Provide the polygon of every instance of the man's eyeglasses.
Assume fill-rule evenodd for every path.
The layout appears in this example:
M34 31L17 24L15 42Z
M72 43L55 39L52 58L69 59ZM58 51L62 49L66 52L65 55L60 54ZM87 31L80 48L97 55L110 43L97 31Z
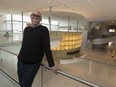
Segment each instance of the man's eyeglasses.
M41 16L40 15L32 14L31 13L31 17L33 18L37 17L35 18L41 18Z

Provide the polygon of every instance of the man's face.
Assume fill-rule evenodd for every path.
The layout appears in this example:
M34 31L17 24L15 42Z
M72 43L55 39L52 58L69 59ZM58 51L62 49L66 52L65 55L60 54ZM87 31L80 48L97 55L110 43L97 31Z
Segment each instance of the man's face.
M39 12L33 12L30 17L31 17L31 21L33 25L37 25L41 23L40 22L42 18L41 17L41 13Z

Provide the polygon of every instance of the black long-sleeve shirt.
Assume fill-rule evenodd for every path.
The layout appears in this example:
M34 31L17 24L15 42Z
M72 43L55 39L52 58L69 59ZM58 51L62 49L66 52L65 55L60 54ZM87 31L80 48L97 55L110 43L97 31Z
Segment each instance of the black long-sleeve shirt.
M34 28L30 26L26 27L24 31L23 41L22 42L22 46L18 56L18 61L20 61L26 63L34 63L41 62L43 58L45 52L47 60L50 67L54 66L54 62L52 54L50 48L50 43L49 32L47 28L44 26L40 25Z

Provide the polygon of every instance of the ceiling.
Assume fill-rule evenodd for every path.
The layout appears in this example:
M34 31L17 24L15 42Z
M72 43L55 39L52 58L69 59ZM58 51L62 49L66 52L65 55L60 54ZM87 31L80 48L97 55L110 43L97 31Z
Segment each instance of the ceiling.
M14 13L25 12L37 9L44 10L45 10L49 11L51 6L52 9L51 10L56 11L65 11L78 13L83 15L90 20L116 20L116 0L0 0L0 13Z

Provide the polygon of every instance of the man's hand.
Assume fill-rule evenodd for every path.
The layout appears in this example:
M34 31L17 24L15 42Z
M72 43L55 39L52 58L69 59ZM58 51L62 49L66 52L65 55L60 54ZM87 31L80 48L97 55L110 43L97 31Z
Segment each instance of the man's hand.
M54 73L58 74L58 72L57 71L61 70L57 67L56 66L52 66L51 69Z

